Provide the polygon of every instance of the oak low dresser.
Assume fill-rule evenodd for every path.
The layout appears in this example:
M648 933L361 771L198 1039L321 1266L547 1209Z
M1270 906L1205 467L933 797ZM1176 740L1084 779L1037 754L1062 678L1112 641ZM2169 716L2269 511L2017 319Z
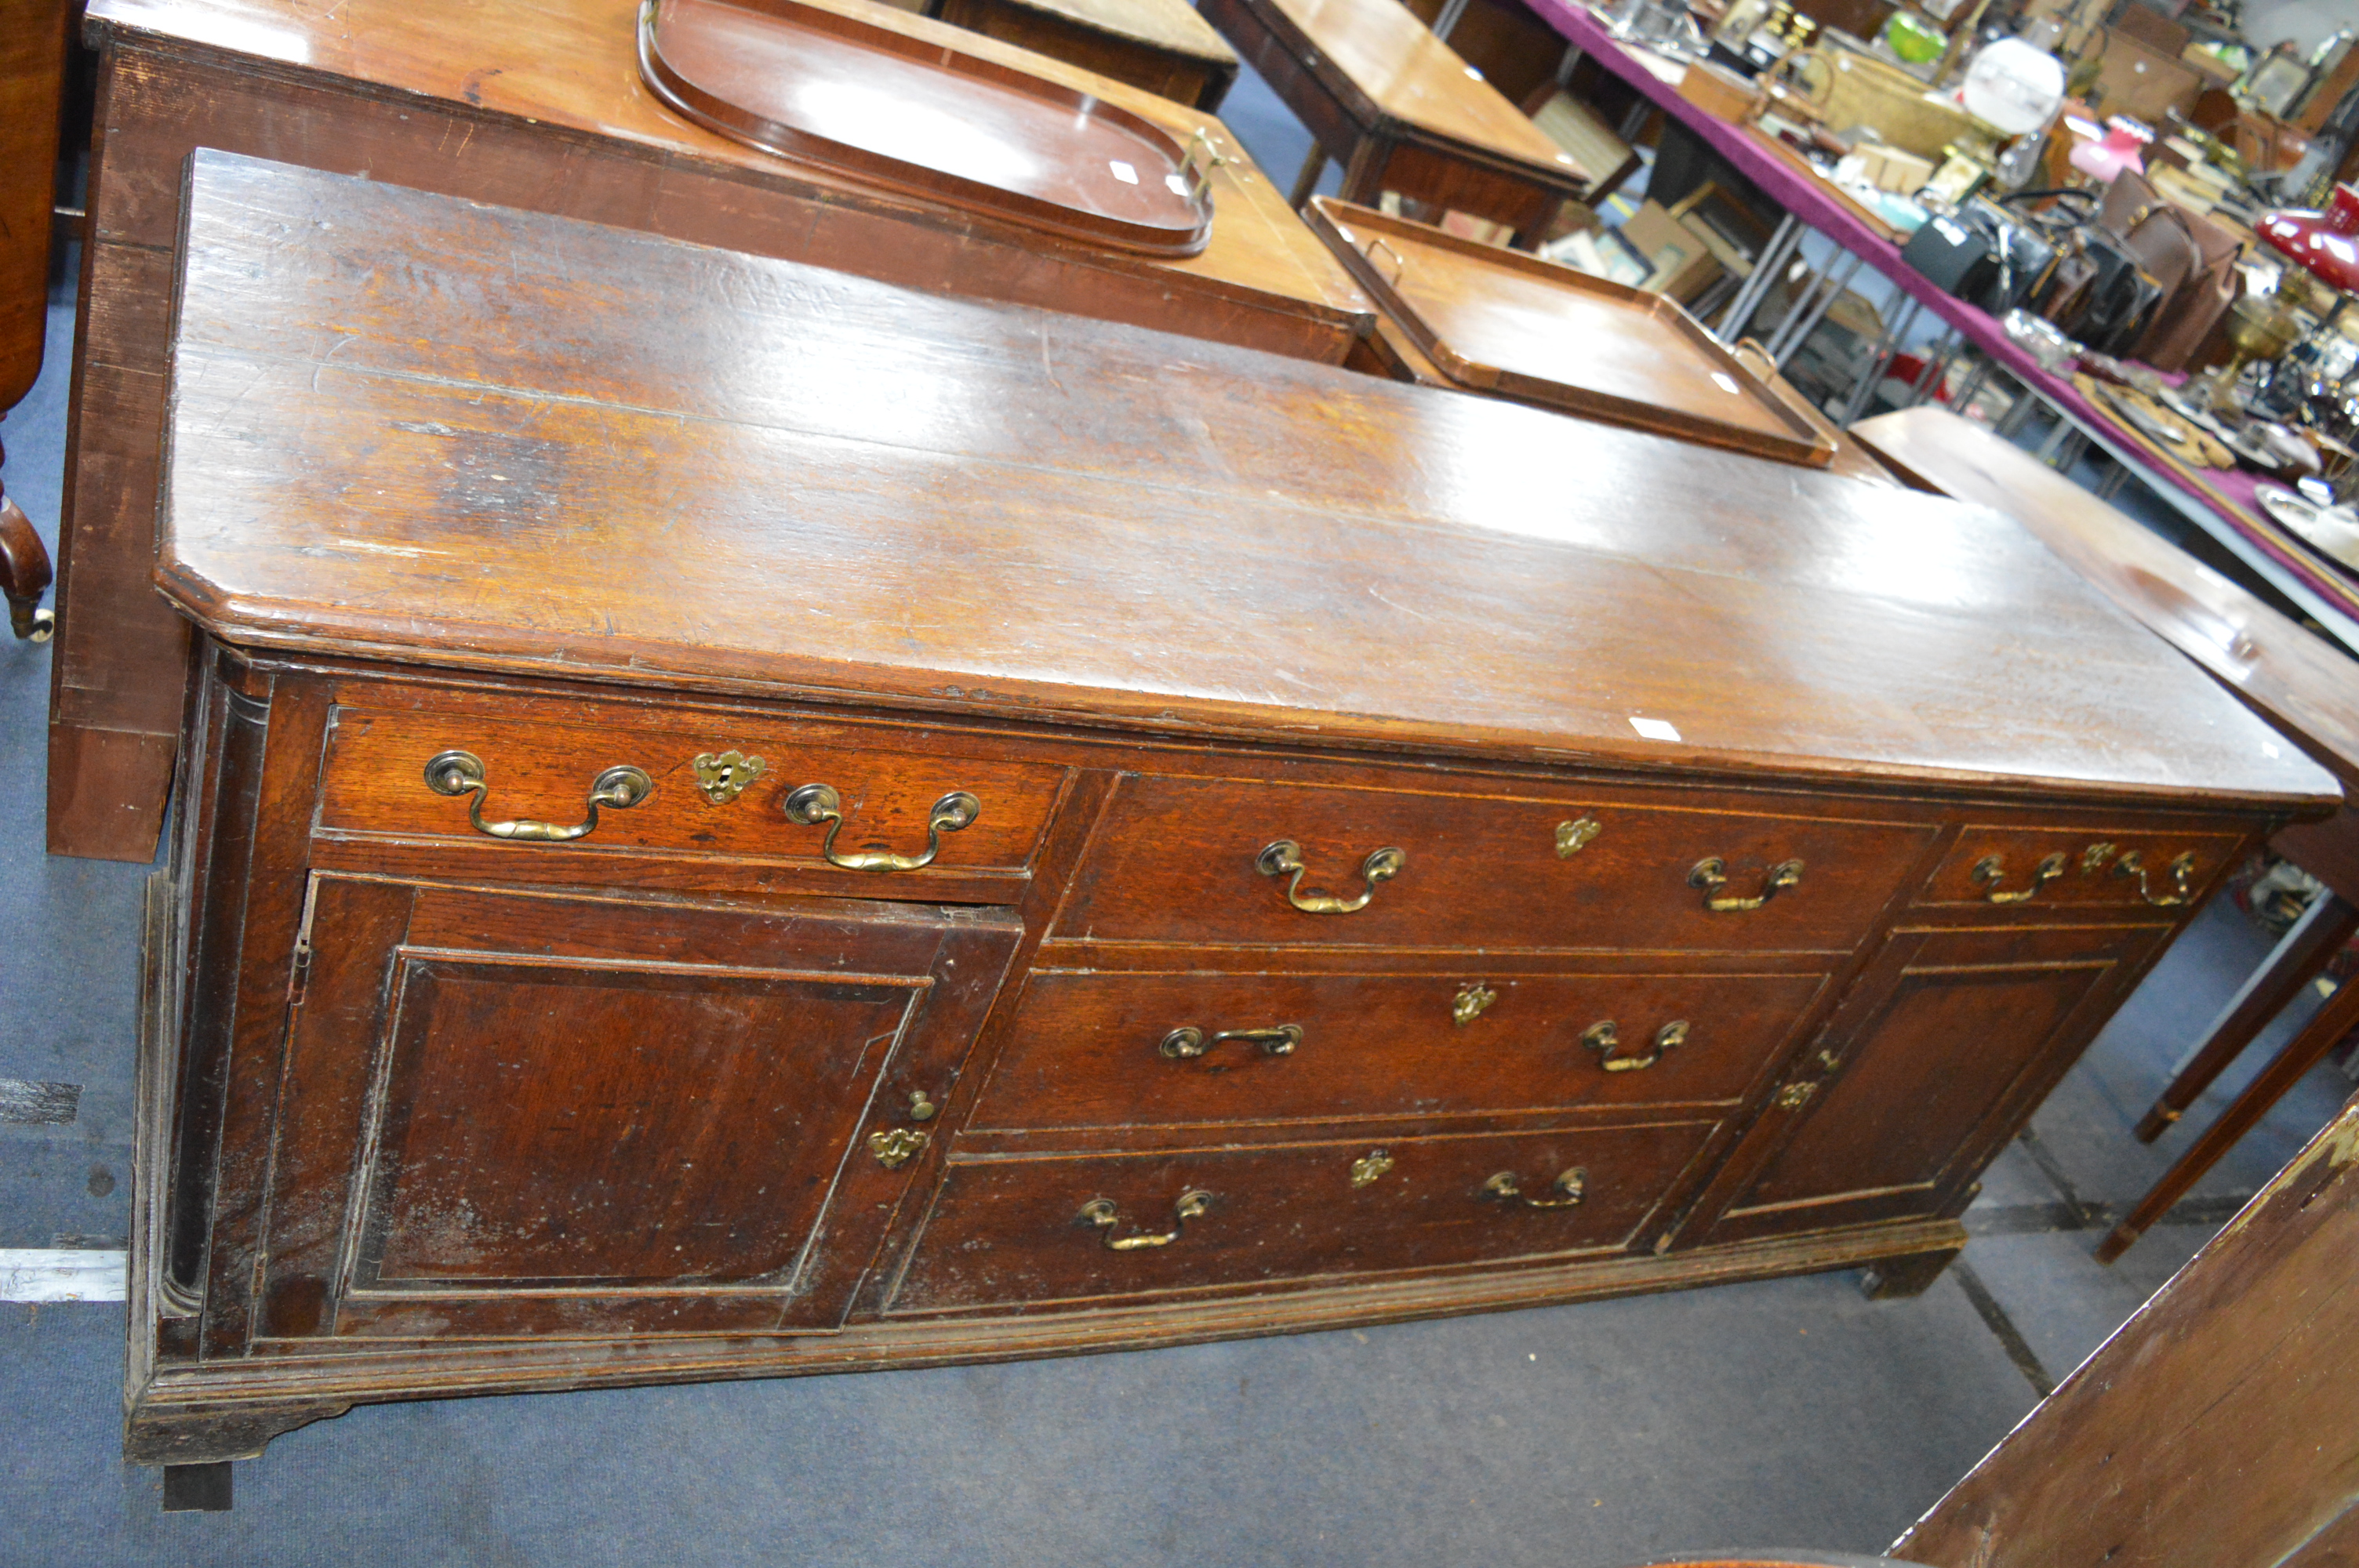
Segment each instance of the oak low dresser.
M1973 1182L2230 865L2281 822L2330 810L2334 782L1998 514L1936 498L1282 357L204 152L191 160L172 362L159 584L201 632L171 860L151 903L125 1442L135 1462L217 1465L355 1401L946 1363L1284 1332L1864 1265L1882 1292L1921 1290L1959 1248Z

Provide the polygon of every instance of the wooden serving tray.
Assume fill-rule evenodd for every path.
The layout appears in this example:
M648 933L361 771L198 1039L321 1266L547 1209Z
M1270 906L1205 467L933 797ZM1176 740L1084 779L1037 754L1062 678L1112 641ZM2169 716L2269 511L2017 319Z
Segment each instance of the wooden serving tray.
M1306 210L1310 222L1388 317L1456 384L1611 423L1815 468L1830 467L1836 454L1835 441L1790 407L1676 302L1526 254L1452 236L1437 228L1319 196Z
M1061 236L1159 255L1192 255L1206 247L1213 217L1208 178L1214 154L1208 142L1185 146L1149 121L1083 92L994 61L796 0L647 0L639 12L638 49L642 78L663 101L697 124L766 152L854 174L866 182L983 210Z

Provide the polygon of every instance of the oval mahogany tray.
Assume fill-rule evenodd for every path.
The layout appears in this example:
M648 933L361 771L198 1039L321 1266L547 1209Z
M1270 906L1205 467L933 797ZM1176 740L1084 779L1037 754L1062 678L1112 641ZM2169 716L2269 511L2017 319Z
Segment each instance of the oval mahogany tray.
M867 183L990 213L1064 237L1159 255L1190 256L1205 248L1212 222L1210 144L1187 148L1151 123L1091 95L932 41L795 0L647 0L639 12L639 67L647 84L671 107L699 124L766 152L853 175Z

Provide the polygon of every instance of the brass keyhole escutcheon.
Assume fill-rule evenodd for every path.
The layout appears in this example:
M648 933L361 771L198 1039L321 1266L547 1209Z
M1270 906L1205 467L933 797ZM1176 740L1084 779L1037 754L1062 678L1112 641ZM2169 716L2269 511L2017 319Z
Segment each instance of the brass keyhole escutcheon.
M897 1169L927 1146L929 1140L928 1132L910 1129L891 1129L872 1133L866 1141L869 1151L886 1170Z
M1353 1162L1350 1169L1350 1185L1355 1189L1370 1185L1393 1168L1396 1162L1386 1151L1377 1148Z
M1592 816L1584 816L1579 818L1560 823L1555 831L1556 853L1560 859L1569 858L1577 853L1598 837L1602 830L1601 825Z
M699 788L712 804L723 805L735 801L744 790L766 771L766 765L763 758L746 756L734 750L718 753L701 753L693 759L691 765Z
M1462 1028L1469 1024L1489 1009L1497 1000L1497 992L1480 980L1463 985L1454 998L1451 1008L1454 1023Z

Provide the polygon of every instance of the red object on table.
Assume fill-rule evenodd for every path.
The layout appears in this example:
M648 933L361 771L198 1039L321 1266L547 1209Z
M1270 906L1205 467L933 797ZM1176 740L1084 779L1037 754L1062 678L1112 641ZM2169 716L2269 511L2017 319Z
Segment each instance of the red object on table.
M2345 182L2335 187L2326 211L2282 211L2265 213L2255 230L2264 241L2332 287L2346 293L2359 293L2359 188Z

